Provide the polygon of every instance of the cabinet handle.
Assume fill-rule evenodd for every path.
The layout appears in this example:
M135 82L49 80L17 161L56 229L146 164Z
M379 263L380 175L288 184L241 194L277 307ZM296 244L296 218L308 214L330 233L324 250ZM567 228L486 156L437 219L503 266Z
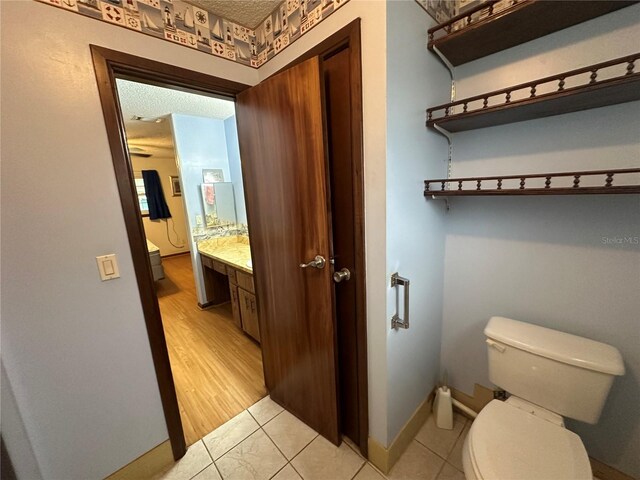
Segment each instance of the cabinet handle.
M249 306L248 299L249 298L245 297L245 308L249 309Z

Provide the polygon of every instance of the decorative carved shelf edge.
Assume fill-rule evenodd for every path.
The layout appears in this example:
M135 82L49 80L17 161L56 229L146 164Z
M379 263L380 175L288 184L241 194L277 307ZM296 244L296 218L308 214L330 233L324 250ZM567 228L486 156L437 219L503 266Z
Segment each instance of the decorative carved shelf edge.
M448 63L457 66L512 47L632 5L637 2L624 0L591 0L587 2L571 0L554 1L536 0L489 0L428 30L428 49L445 58Z
M424 194L426 197L449 196L511 195L565 195L588 194L640 194L640 168L632 169L617 169L590 171L561 172L536 174L492 176L486 177L467 177L425 180ZM629 178L633 175L637 176L635 184L614 185L614 178L615 176ZM585 185L580 181L585 177L598 177L603 177L600 185ZM568 177L572 177L571 186L554 186L554 181ZM527 186L527 179L544 179L544 186ZM519 181L516 187L505 186L504 183L514 180ZM473 188L464 188L469 182L473 182ZM455 183L454 189L449 188ZM434 184L438 188L431 188Z
M427 109L427 127L438 125L445 129L447 124L462 123L472 117L476 119L475 124L471 126L459 126L449 131L459 131L505 123L504 117L510 109L515 119L510 121L519 121L606 105L635 100L640 98L640 85L635 85L640 79L640 72L635 72L636 62L640 57L640 52L623 57L509 87L436 106ZM583 99L579 106L566 105L551 113L536 111L531 105L561 100L573 95L585 95L594 94L591 103ZM624 65L624 72L612 77L598 80L599 71L606 68L615 67L622 69ZM496 122L479 122L483 124L477 127L477 116L495 114L502 111L502 118ZM583 84L566 88L567 80L587 73L591 73ZM548 86L557 83L555 91L540 94L541 87ZM605 96L601 95L603 88L618 89L621 93L617 96L615 91ZM503 97L500 103L489 105L496 97ZM527 107L530 112L522 114L514 113ZM524 94L524 98L513 100L517 93ZM463 108L461 113L454 113L454 109L459 106Z
M494 7L500 0L488 0L487 2L480 4L466 12L459 14L440 24L428 29L428 47L431 48L434 42L463 29L480 21L493 17L499 11ZM528 1L526 0L514 0L513 5Z

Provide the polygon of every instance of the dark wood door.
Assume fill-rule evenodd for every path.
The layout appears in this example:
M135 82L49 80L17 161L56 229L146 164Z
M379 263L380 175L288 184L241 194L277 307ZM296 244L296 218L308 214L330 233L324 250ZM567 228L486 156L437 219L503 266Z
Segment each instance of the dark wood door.
M361 275L356 266L355 226L358 220L355 210L352 152L350 48L346 48L323 59L323 72L325 85L326 111L328 130L329 174L331 198L332 244L333 270L338 271L344 268L349 270L351 278L335 284L335 296L338 342L340 407L341 417L341 432L359 445L361 441L360 434L359 395L367 392L359 392L356 295L357 277Z
M239 94L237 98L237 121L256 287L266 384L273 399L335 444L340 442L338 405L336 358L337 354L333 291L330 263L330 232L323 88L319 58L315 57L292 67ZM328 261L324 268L301 268L300 264L312 261L318 254Z

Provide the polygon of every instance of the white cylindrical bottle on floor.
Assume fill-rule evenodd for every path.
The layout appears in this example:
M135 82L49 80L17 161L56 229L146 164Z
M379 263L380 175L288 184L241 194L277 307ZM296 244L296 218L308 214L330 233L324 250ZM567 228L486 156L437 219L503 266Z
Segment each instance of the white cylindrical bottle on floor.
M433 413L436 426L443 429L453 429L453 412L451 392L446 385L437 389L433 407Z

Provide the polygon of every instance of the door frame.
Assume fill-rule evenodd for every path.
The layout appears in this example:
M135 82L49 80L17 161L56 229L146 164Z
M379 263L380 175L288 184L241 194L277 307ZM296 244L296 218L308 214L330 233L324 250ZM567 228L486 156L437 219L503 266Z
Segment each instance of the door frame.
M115 173L120 198L140 297L164 414L174 459L178 461L186 452L186 444L159 306L157 295L152 281L151 266L147 251L142 217L137 206L137 197L133 176L133 171L128 152L125 129L116 88L116 78L128 78L158 86L191 91L196 90L206 94L235 98L236 94L246 89L250 86L94 45L90 45L91 52Z
M186 454L186 444L158 301L152 279L151 267L147 252L142 217L137 206L137 197L126 139L126 134L116 87L116 78L126 78L162 87L232 98L251 86L91 44L90 48L121 204L157 380L172 451L175 461ZM357 314L358 382L360 397L360 448L366 457L368 442L368 398L365 271L363 150L362 143L362 99L360 49L360 19L356 19L291 62L287 67L317 55L324 57L336 53L347 46L351 48L351 69L355 73L351 91L352 105L352 160L354 171L354 198L358 221L356 223L356 267L361 273L357 279Z

